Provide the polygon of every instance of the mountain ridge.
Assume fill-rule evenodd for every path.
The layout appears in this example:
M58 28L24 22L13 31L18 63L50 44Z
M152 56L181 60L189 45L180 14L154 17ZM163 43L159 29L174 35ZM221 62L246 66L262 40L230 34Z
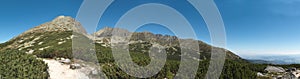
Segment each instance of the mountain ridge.
M53 20L40 25L26 31L7 42L2 45L1 44L1 49L16 49L20 50L24 49L29 52L31 51L31 53L37 51L37 50L33 51L33 47L41 45L47 43L40 39L47 38L43 33L47 33L48 34L54 32L52 33L69 32L67 31L72 32L71 31L82 34L87 37L91 38L91 36L95 36L96 39L92 39L97 42L105 45L103 46L110 46L110 38L112 35L112 31L116 31L116 36L124 37L128 37L131 36L131 38L125 38L127 39L138 42L139 41L146 41L150 43L155 43L163 45L161 46L166 46L170 48L179 47L180 47L179 40L181 40L181 43L185 44L188 47L189 43L184 41L194 40L195 39L182 39L175 36L156 34L149 32L129 32L128 30L119 28L114 28L106 27L90 35L85 31L79 22L75 21L76 20L69 16L58 16ZM199 40L195 40L199 43L199 50L195 50L201 52L211 52L211 47L218 48L210 45ZM65 35L65 37L56 38L58 45L71 41L71 39L75 36L69 35ZM242 58L235 54L230 51L223 48L219 48L225 50L226 50L227 56L229 59L233 59L242 60ZM45 46L38 49L45 49L50 47ZM66 33L69 34L71 33ZM194 47L189 47L192 48Z
M190 39L184 39L174 36L168 35L156 34L149 32L131 32L125 29L119 28L104 27L104 28L100 30L93 34L96 38L95 41L99 41L98 43L106 44L103 46L109 46L110 40L112 36L113 35L115 36L113 37L122 37L128 40L133 41L147 41L151 43L157 43L163 46L168 47L180 47L179 40L182 44L181 45L187 46L192 45L187 41L193 41L193 40L198 42L199 46L199 50L203 52L211 52L211 49L212 47L220 49L226 50L227 56L227 57L237 59L242 59L242 58L230 51L226 49L212 46L200 40ZM194 47L182 47L185 48L194 48L193 50L197 50ZM115 34L114 34L111 33L114 31Z
M266 78L265 77L272 78L273 73L264 72L264 69L270 64L254 64L250 63L245 59L224 48L215 47L199 40L189 39L182 39L175 36L156 34L149 32L131 32L125 29L118 28L114 28L106 27L90 35L85 32L79 22L76 22L72 17L64 16L60 16L49 22L45 23L28 30L5 43L0 43L0 51L8 49L17 50L21 52L26 55L29 55L37 59L41 58L50 59L54 61L57 58L83 61L83 62L100 63L104 73L110 78L124 78L126 79L135 78L121 71L115 62L114 58L112 54L111 45L112 31L116 31L116 37L125 37L126 40L130 40L129 44L129 52L134 62L139 65L146 66L151 60L149 57L149 48L158 44L165 47L167 55L167 59L166 66L158 75L150 78L166 78L166 73L168 78L172 79L176 72L180 63L181 55L181 48L179 41L184 44L188 45L190 44L184 41L197 41L199 46L199 50L191 49L187 49L188 51L197 52L188 55L188 58L191 58L200 62L198 71L197 78L203 79L210 63L210 59L212 52L212 48L220 49L226 51L226 57L223 71L220 77L222 79L232 79L236 78L238 79L247 78L254 79L258 77ZM92 42L88 44L95 44L95 50L96 54L92 54L88 51L92 50L88 47L77 50L73 54L72 45L73 38L77 38L79 37L85 37L80 39L92 41ZM79 45L86 46L82 43L86 43L81 41ZM200 55L200 58L197 58L193 55ZM91 75L91 73L87 71L86 75ZM292 66L283 66L287 69ZM182 47L184 51L185 49L190 47ZM294 64L293 67L300 67ZM124 55L121 51L119 55ZM92 39L94 35L96 39ZM77 64L79 62L71 62ZM96 69L99 66L95 66ZM283 75L289 75L288 73Z

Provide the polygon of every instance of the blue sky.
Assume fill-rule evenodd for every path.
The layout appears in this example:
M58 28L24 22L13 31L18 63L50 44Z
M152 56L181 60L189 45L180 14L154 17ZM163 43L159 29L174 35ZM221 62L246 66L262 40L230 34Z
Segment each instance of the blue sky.
M8 40L22 33L23 32L41 24L50 21L57 16L62 15L76 16L77 11L80 6L82 1L66 0L1 0L0 3L0 27L1 25L0 33L1 39L0 37L0 42L3 42Z
M298 35L300 32L298 29L300 29L300 12L299 7L300 9L300 0L216 0L218 6L221 12L226 27L227 37L228 48L235 51L240 53L239 54L251 55L256 54L254 55L275 54L300 54L299 47L300 49L300 44L299 42L300 38Z
M300 0L215 0L216 3L224 20L227 36L227 48L242 56L272 54L300 54L300 38L298 34L300 34L300 4ZM1 25L0 34L0 42L6 41L29 29L46 22L50 21L57 16L62 15L76 17L77 12L83 0L0 0L0 27ZM124 13L131 8L137 5L145 3L154 2L164 4L172 7L176 9L186 17L191 23L194 29L199 29L196 32L199 39L209 43L210 39L206 26L202 19L192 6L185 1L177 0L176 1L170 0L147 0L149 1L141 0L134 1L128 0L120 0L113 3L104 14L100 21L99 28L100 29L105 26L114 26L114 22ZM171 32L161 26L149 24L139 29L139 31L148 31L156 33L171 34ZM165 30L156 30L158 29L163 29Z

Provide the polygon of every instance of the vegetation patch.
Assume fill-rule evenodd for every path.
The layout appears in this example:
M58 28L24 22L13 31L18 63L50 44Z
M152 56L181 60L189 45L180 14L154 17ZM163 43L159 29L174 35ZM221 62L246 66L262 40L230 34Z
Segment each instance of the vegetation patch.
M3 63L1 64L0 65L0 76L4 79L19 79L23 78L34 79L46 79L50 76L49 75L47 71L48 67L43 61L38 59L32 55L29 55L23 52L21 52L14 50L6 50L0 52L0 63Z

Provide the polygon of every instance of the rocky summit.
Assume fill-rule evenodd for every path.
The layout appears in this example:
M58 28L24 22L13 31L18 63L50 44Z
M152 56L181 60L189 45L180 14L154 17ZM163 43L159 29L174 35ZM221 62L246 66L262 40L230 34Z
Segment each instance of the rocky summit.
M20 50L24 49L30 53L34 52L34 50L30 49L25 49L27 48L33 47L38 45L42 45L50 41L50 39L52 38L51 42L52 41L56 41L58 40L52 40L54 39L62 40L57 43L63 43L67 41L61 39L66 39L70 40L75 36L71 36L73 32L88 36L87 32L84 29L80 23L78 22L73 18L69 16L59 16L55 18L52 21L36 26L35 27L28 30L17 36L5 43L4 44L1 48L2 49L16 49ZM54 36L54 33L68 33L67 35L69 36L65 37L66 34L63 35L59 34L56 36ZM43 48L40 48L40 50L45 49L50 47L48 46L47 46ZM49 39L49 41L44 41L47 39Z
M57 17L53 20L49 22L42 24L31 29L27 31L22 34L21 35L21 36L28 33L40 33L47 32L58 31L56 32L61 31L73 31L81 33L86 33L86 32L83 28L81 24L79 22L75 21L75 19L69 16L62 16L64 15L60 16Z

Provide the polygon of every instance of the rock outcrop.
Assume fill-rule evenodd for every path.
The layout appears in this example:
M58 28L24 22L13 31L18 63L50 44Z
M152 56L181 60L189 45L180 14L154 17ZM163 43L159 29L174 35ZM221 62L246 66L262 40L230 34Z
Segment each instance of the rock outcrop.
M268 67L264 70L270 73L280 73L285 72L285 69L281 67L270 66L266 66Z
M300 79L300 70L298 70L295 68L287 68L285 69L281 67L269 66L268 65L265 69L266 73L263 73L259 72L258 71L257 76L262 77L276 79Z

